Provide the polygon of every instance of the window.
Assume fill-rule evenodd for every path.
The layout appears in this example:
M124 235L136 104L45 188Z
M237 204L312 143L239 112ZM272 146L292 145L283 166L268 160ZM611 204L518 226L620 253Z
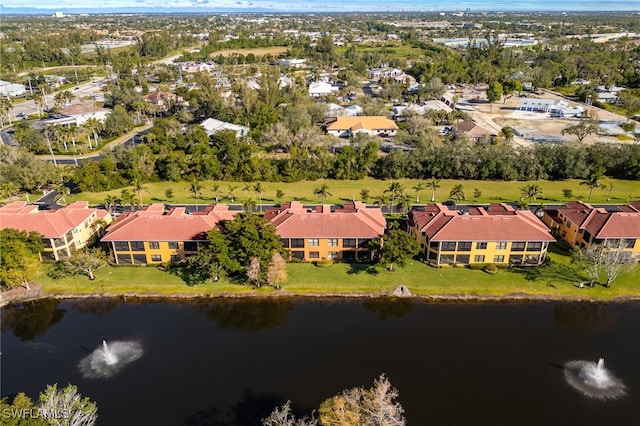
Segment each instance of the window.
M458 254L456 257L456 263L465 265L469 264L470 256L471 255L466 254L462 255Z
M504 261L505 256L503 255L495 255L493 261L495 263L503 263Z
M501 250L503 250L507 248L507 243L505 242L497 242L496 245L496 249Z
M455 251L456 249L456 242L442 242L442 246L441 250L444 251Z
M147 264L147 260L146 255L142 254L134 254L133 257L134 264Z
M304 259L304 252L302 251L292 251L291 254L292 258L300 259L300 260Z
M196 251L198 250L198 246L197 242L189 241L188 242L184 242L184 250L187 251Z
M485 256L483 255L475 255L474 258L474 262L477 263L483 263L485 260Z
M50 239L44 238L43 240L42 238L43 247L46 248L52 248L52 243Z
M281 242L284 248L289 248L289 239L283 239L285 238L281 239Z
M512 251L524 251L526 243L524 242L513 242L511 247L512 249Z
M471 251L471 247L472 243L470 242L459 242L458 245L458 251Z
M440 263L443 264L453 264L454 262L454 255L441 255L440 258Z
M178 242L172 241L168 243L170 249L178 249Z
M487 247L487 242L477 242L476 244L476 248L479 249L486 249Z
M131 251L144 251L144 243L141 241L132 241L131 244Z
M432 249L433 249L437 250L439 247L439 243L437 242L432 241L429 243L429 247Z
M118 264L130 264L132 263L131 256L128 254L118 254L117 256L117 260Z
M149 249L157 249L161 248L159 246L159 242L150 242L148 243L149 245Z
M114 244L115 250L118 251L127 251L129 250L129 246L128 242L124 241L115 241Z
M343 239L343 247L346 248L355 248L356 246L356 239Z
M291 248L303 248L304 246L304 239L291 239Z
M542 242L529 242L527 245L527 250L530 251L540 251L542 248Z
M171 255L170 260L170 262L175 263L177 263L181 261L181 259L180 255Z
M308 242L310 247L315 247L319 246L319 239L309 239Z
M313 251L309 253L309 258L312 259L319 259L319 252L315 251Z
M338 257L338 252L334 251L329 251L328 254L328 259L337 259Z
M330 238L329 240L328 238L328 245L331 246L335 247L338 246L338 239L334 238Z
M161 262L162 260L162 259L161 255L151 255L151 261L154 262Z
M523 255L511 255L509 258L509 263L512 264L522 264L523 262Z

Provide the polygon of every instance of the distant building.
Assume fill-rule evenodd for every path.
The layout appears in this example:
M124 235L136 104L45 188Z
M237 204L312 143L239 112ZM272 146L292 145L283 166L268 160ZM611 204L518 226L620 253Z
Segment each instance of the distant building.
M64 259L69 256L76 250L85 246L98 232L97 222L102 220L107 224L113 221L109 212L103 209L90 208L87 201L78 201L59 209L53 210L39 210L37 205L31 205L21 201L16 201L7 205L0 207L0 229L10 228L30 232L34 231L43 235L44 251L41 256L45 259L54 260Z
M237 212L228 210L228 205L222 204L217 204L206 206L201 210L187 214L185 207L176 207L166 210L163 204L152 204L139 210L125 212L110 226L101 241L108 244L117 264L134 264L138 265L155 264L166 262L176 263L183 261L189 256L197 253L201 245L206 244L207 240L207 233L214 228L219 227L226 220L232 220Z
M181 72L186 73L211 72L215 70L218 66L213 62L181 62L173 64L178 66Z
M310 97L324 97L329 95L335 93L339 92L339 87L326 82L312 82L309 86L308 92Z
M481 126L480 126L473 122L462 122L451 127L456 137L461 137L463 136L475 142L491 142L497 137L496 133Z
M334 120L327 123L326 128L327 133L339 137L351 137L358 133L366 133L371 135L386 136L395 136L398 128L395 122L383 116L358 116L354 117L338 117Z
M199 125L204 128L204 129L209 136L212 136L219 131L224 130L230 130L235 132L237 138L241 138L248 135L250 129L249 127L226 122L221 121L213 118L208 118Z
M425 205L422 209L409 211L407 224L408 230L420 243L420 250L424 255L427 262L436 266L448 266L480 264L519 265L541 265L545 260L549 243L556 241L547 228L530 210L516 211L507 204L492 204L488 207L470 207L468 214L463 214L457 211L451 211L448 207L438 203Z
M7 97L16 97L25 95L27 93L26 86L22 84L16 83L0 80L0 96Z
M288 202L277 208L265 210L265 219L273 224L282 240L284 248L288 250L291 258L311 261L323 259L330 259L350 261L361 260L371 260L372 255L369 245L370 241L381 239L386 227L386 222L379 207L367 207L364 203L352 201L345 204L342 208L325 205L319 205L314 208L305 208L300 202Z
M165 108L171 104L180 104L184 102L183 98L173 93L157 91L143 96L143 100L150 104Z
M73 120L73 124L80 126L86 122L89 119L93 118L99 121L104 122L112 110L95 106L90 104L75 104L62 109L59 113L67 117L67 120Z
M295 69L302 68L306 68L307 66L307 59L289 58L285 58L287 59L278 59L277 63L280 65L284 66L286 68L291 68Z

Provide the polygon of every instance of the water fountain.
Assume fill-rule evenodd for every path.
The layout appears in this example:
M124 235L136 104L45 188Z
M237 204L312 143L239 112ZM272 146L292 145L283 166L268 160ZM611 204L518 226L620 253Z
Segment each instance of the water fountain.
M85 378L102 378L111 377L122 369L125 365L138 359L142 356L143 350L140 343L133 341L116 341L109 344L104 339L101 346L97 348L89 355L80 361L78 367Z
M622 381L604 367L604 359L600 358L597 363L583 360L576 360L570 361L564 364L564 372L565 378L569 384L589 398L606 400L618 398L625 395L625 387Z

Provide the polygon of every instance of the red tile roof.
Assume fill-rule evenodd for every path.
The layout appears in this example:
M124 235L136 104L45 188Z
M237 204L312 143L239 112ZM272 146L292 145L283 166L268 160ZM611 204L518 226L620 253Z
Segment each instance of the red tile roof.
M511 207L505 204L492 204L489 208L477 207L471 208L469 214L461 214L456 211L452 211L442 204L431 204L425 206L425 210L414 210L409 213L410 224L417 224L419 230L426 233L429 240L434 241L555 241L548 229L531 211L516 211Z
M268 209L265 213L265 219L271 222L276 228L279 235L284 238L375 238L382 235L386 227L386 221L383 216L380 208L371 208L360 202L348 202L341 208L331 209L331 206L325 205L318 206L314 209L304 208L300 202L291 202L283 204L280 208Z
M30 232L35 231L40 233L46 238L59 238L80 225L85 221L94 213L98 214L94 221L104 219L109 214L106 211L88 207L88 202L84 201L78 201L57 210L38 210L38 206L28 204L22 201L16 201L0 208L0 229L10 228L22 230Z
M166 211L163 204L152 204L138 211L124 212L108 229L101 241L179 241L206 240L206 233L226 220L232 220L237 211L229 211L227 204L216 204L207 206L202 210L187 214L185 207L176 207Z
M589 204L581 202L568 202L566 208L556 209L580 228L587 231L595 238L600 239L623 238L640 238L640 206L640 202L633 202L626 206L616 206L618 211L608 211L602 208L595 208Z

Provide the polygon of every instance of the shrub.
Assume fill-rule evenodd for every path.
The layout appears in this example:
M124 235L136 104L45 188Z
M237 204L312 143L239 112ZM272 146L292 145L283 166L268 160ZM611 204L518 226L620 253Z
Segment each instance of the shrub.
M494 264L487 264L482 270L489 274L494 275L499 271L499 267Z
M333 265L334 263L335 262L331 259L329 259L323 258L319 261L313 263L318 267L323 268L327 268Z

